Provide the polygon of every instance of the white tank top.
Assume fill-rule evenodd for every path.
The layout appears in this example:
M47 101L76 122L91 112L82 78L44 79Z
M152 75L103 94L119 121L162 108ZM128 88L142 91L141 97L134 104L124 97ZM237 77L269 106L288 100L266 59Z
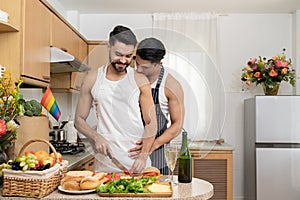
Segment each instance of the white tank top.
M115 156L127 169L130 169L135 160L128 157L128 149L136 146L136 141L142 139L144 131L139 104L139 99L140 91L134 77L134 69L130 67L127 68L127 73L120 81L111 81L106 78L107 65L99 68L97 78L91 92L94 100L94 107L96 111L98 121L97 128L97 132L102 135L108 141ZM110 172L122 171L114 165L109 158L99 153L95 155L95 171ZM147 163L147 167L152 165L149 157Z
M169 72L168 68L166 67L164 67L164 73L159 90L159 101L162 113L164 114L167 119L168 119L169 113L168 100L166 96L165 95L165 87L166 77L168 76ZM158 79L153 83L151 84L151 88L155 88L157 83Z

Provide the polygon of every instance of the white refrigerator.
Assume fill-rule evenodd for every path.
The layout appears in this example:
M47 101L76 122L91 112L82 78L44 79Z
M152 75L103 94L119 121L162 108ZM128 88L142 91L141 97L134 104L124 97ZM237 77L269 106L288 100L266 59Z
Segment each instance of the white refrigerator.
M280 200L284 199L291 200L300 200L300 96L257 96L250 99L246 99L244 103L244 166L245 182L244 186L245 200Z

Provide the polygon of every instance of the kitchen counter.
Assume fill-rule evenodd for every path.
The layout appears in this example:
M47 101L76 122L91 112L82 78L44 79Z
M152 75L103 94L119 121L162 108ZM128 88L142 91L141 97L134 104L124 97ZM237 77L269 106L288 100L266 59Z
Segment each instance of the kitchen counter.
M211 150L218 151L231 151L235 149L230 145L226 143L217 143L214 141L205 142L201 142L193 141L195 142L190 142L189 148L193 151L194 150L207 151Z
M193 155L194 155L198 154L195 152L203 152L216 151L220 152L227 151L233 151L234 149L232 146L226 143L222 143L218 144L218 143L211 141L213 142L190 142L190 149ZM63 155L63 159L69 161L69 163L68 170L72 170L75 169L92 158L93 158L93 151L91 146L89 142L85 141L83 141L85 145L86 149L85 152L74 155Z
M73 170L77 168L79 167L77 166L81 166L81 165L94 157L93 155L93 151L91 146L89 142L83 141L83 142L85 145L85 151L74 155L64 154L63 157L64 160L68 160L69 164L67 169L69 170Z
M195 178L193 178L192 183L183 184L181 183L178 184L173 186L173 195L174 196L165 198L166 199L174 200L183 199L187 199L191 200L195 199L200 200L205 200L211 198L213 195L213 185L210 183L201 179ZM45 200L76 199L87 199L91 200L98 199L102 199L104 200L111 199L113 198L109 197L100 197L97 193L81 194L70 194L62 192L58 190L56 190L47 196L41 199ZM113 199L118 200L125 200L123 199L130 200L128 199L137 200L145 200L162 199L162 197L156 197L158 198L150 197L115 197ZM0 198L4 200L15 200L20 199L24 200L35 199L33 198L29 198L23 197L25 198L17 197L2 197L2 188ZM177 180L177 176L174 176L175 181Z

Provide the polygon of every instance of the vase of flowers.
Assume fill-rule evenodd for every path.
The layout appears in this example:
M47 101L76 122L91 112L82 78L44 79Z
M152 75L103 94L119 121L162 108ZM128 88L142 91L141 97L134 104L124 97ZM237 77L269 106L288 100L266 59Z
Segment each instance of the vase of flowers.
M19 91L20 86L23 80L18 80L16 85L12 78L10 71L6 70L1 74L0 79L0 155L2 155L2 160L5 160L5 150L12 145L17 136L16 132L19 126L19 125L15 118L19 115L21 107L21 101L22 97Z
M241 81L245 82L249 87L253 82L257 85L261 84L263 88L265 95L277 95L281 82L284 81L289 82L294 88L295 84L295 69L292 68L292 63L291 58L287 59L285 55L285 48L282 53L273 57L269 59L260 56L257 58L253 58L248 61L246 67L242 71Z

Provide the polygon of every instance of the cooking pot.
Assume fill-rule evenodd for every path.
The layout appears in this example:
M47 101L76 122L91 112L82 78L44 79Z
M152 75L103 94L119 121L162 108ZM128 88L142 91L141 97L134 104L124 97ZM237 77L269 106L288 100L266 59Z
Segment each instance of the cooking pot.
M50 131L49 136L50 136L50 140L58 142L66 142L67 140L67 135L66 130L62 129L52 129L54 130Z
M49 139L53 141L60 142L66 142L67 140L67 132L64 128L63 130L64 126L69 122L67 121L61 121L62 125L58 126L53 126L53 127L52 131L49 132Z

